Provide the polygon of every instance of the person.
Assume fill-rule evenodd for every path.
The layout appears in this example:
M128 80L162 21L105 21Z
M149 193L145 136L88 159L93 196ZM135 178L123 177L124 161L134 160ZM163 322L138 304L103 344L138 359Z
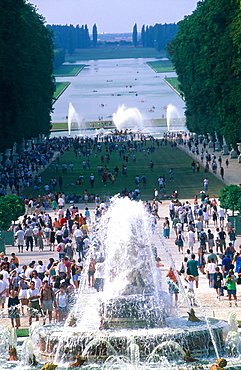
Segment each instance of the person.
M62 284L56 294L56 303L57 313L57 318L58 322L60 322L64 321L67 316L68 301L68 297L65 289L65 285Z
M208 187L209 181L206 177L203 181L204 190L205 192L208 191Z
M176 237L175 243L178 247L178 253L182 253L181 252L183 253L183 249L184 241L185 240L183 235L182 232L183 231L179 231Z
M171 295L171 296L175 295L175 307L177 307L178 298L179 290L178 281L176 276L174 272L172 267L170 267L168 273L167 271L166 277L170 279L168 279L169 292Z
M17 291L16 292L13 288L12 290L11 288L8 300L8 309L9 317L11 320L12 327L16 327L17 330L20 326L20 313L19 304L20 304ZM14 325L14 320L15 322L16 325Z
M231 261L233 260L235 252L236 252L233 246L232 242L230 242L226 248L224 252L225 256L229 257Z
M188 248L192 250L192 252L194 247L195 241L195 234L193 230L191 228L187 233L188 244Z
M214 236L210 229L208 229L207 234L207 239L209 251L210 253L210 251L214 246Z
M193 275L195 279L196 284L196 288L198 288L198 280L199 276L198 269L198 261L195 260L195 254L191 254L191 258L187 263L187 275Z
M43 283L43 285L40 290L40 308L42 309L44 316L44 325L46 322L46 315L48 311L49 323L53 322L52 321L53 303L54 303L55 297L52 287L48 285L48 280L44 280Z
M35 282L33 281L30 282L30 287L27 291L27 297L29 301L28 305L29 307L29 325L33 324L32 323L32 318L35 317L37 322L38 320L39 322L40 308L39 302L40 294L39 289L35 288Z
M24 315L24 306L27 306L28 304L28 300L27 295L28 285L26 279L26 277L23 273L19 275L20 279L19 283L18 284L18 295L20 302L21 310L23 317Z
M23 254L24 238L24 233L25 235L24 231L20 225L19 228L17 232L15 234L16 239L17 237L17 240L18 250L20 254L20 250Z
M75 260L72 260L71 269L72 280L76 290L78 290L79 282L79 277L81 270L77 265Z
M26 243L26 250L28 251L30 246L30 250L33 251L33 231L28 225L27 228L25 231L24 235Z
M40 227L39 226L38 232L36 234L37 240L37 244L39 248L39 251L43 251L44 247L43 238L43 233Z
M97 261L95 268L96 268L95 279L94 287L98 291L96 292L103 291L104 285L104 271L105 267L104 262L104 258L100 257Z
M49 239L50 243L50 251L55 251L54 247L55 245L55 232L53 227L52 226L50 233L50 241Z
M188 296L190 303L191 306L196 306L195 300L194 289L194 284L195 280L194 276L190 275L189 275L184 278L184 279L187 283L188 292Z
M220 269L218 266L215 268L214 279L214 287L216 290L217 295L217 299L219 299L220 301L221 288L223 280L223 276L221 272L220 273Z
M213 258L211 258L206 265L206 275L209 281L209 287L212 288L214 287L214 276L216 269L217 266L216 263L215 263Z
M89 286L90 286L94 287L94 283L95 279L94 276L95 272L95 268L96 262L94 258L92 257L91 256L89 265L88 270L88 282Z
M231 244L232 242L233 248L235 243L236 237L236 232L234 228L232 227L231 226L228 232L229 237Z
M8 286L4 280L3 278L3 274L0 274L0 302L2 309L3 310L4 310L4 306L6 299L7 292L8 290Z
M69 239L65 245L65 250L64 248L67 257L68 257L71 262L73 259L74 251L72 243L71 239L70 241Z
M222 226L221 229L219 232L220 247L221 253L223 253L223 249L224 251L226 247L226 233L223 228Z
M232 269L230 269L226 278L226 282L228 298L230 307L232 306L231 299L232 294L233 296L233 297L235 301L235 306L239 305L237 303L236 286L236 284L237 280Z
M165 219L163 225L163 236L168 239L169 239L170 231L170 223L168 217L165 217Z

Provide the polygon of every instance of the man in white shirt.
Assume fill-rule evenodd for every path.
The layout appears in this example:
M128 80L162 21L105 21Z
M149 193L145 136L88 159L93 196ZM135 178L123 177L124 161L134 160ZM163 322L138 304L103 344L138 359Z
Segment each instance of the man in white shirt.
M66 260L63 258L61 258L61 260L58 264L56 268L56 271L61 278L62 280L64 276L66 273L67 275L67 268L64 262Z
M30 282L30 287L27 291L27 297L29 301L29 325L33 324L32 323L32 318L35 317L37 322L38 320L39 322L40 308L39 301L40 295L39 288L38 290L35 286L35 282L33 281Z
M31 281L34 281L35 283L35 288L40 290L40 289L42 286L42 280L39 278L36 270L33 270L32 275Z
M23 231L21 226L20 226L18 231L15 233L15 237L17 237L17 240L18 250L20 254L20 248L22 253L23 253L24 239L24 229Z
M6 283L3 279L3 275L1 272L0 277L0 303L2 307L2 309L4 309L4 305L6 300L6 296L8 288L7 284Z
M195 243L195 233L191 230L189 230L187 234L188 244L188 248L191 249L192 253L193 252L193 248Z

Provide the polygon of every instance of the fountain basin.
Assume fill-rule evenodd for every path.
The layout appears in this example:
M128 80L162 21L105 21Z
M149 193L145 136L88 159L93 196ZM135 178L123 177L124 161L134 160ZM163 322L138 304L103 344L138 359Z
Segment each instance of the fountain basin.
M182 327L176 327L178 322L170 323L173 327L145 329L120 329L116 330L112 329L97 331L86 332L82 331L78 328L68 328L63 337L62 332L63 328L62 324L56 327L56 325L42 326L34 333L34 341L39 348L38 358L44 360L53 360L56 354L58 345L60 344L60 357L64 357L65 361L73 361L78 354L87 355L89 361L103 361L110 355L124 356L128 355L128 350L130 343L130 338L139 348L141 360L145 360L162 342L176 342L184 351L188 349L193 357L207 357L214 354L214 349L210 335L205 321L195 323L189 323L186 318L179 318L178 325ZM224 350L225 345L223 337L223 330L225 330L227 323L223 321L219 321L215 319L210 319L210 325L219 350ZM159 349L159 353L168 357L168 348L164 347Z

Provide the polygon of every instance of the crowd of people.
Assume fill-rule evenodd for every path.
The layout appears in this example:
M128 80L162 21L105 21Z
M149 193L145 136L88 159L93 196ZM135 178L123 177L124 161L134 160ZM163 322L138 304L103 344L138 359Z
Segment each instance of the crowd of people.
M199 275L202 274L206 275L210 288L215 288L217 295L217 299L220 300L220 296L224 296L224 291L227 290L228 298L231 306L231 302L232 296L237 306L236 285L241 283L241 245L237 248L235 244L236 238L236 232L231 222L229 221L225 210L218 206L217 198L207 196L203 190L200 201L196 196L192 204L187 201L184 204L177 200L171 200L169 204L169 217L165 217L163 225L163 236L168 238L170 233L170 222L172 223L172 227L175 234L175 244L178 249L178 253L185 255L181 267L178 271L184 280L184 285L189 286L189 292L193 293L194 286L198 288ZM175 283L177 282L177 276L170 275ZM192 295L190 299L192 305L195 301Z

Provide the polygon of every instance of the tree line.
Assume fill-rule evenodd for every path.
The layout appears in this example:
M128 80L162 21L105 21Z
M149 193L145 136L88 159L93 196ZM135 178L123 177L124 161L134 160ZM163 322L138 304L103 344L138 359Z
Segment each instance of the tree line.
M214 137L215 130L220 137L224 136L228 143L234 145L241 140L240 122L241 118L241 92L240 88L241 76L241 60L240 55L241 33L240 0L206 0L202 2L198 2L197 9L178 24L179 29L175 39L168 45L168 51L171 57L180 82L180 87L184 94L186 106L186 120L188 129L199 134L211 133Z
M52 98L54 90L54 83L52 75L53 71L53 49L52 36L49 30L45 27L43 18L35 12L35 8L23 0L9 0L0 2L0 21L1 25L0 30L0 68L1 72L0 77L0 151L13 146L13 142L21 142L23 138L28 139L38 136L40 134L48 134L51 127L51 122Z
M137 24L134 25L132 35L133 44L135 47L139 45L146 47L153 47L158 51L165 50L167 44L176 36L178 29L178 25L174 23L166 24L155 24L154 26L142 25L141 31L140 33L140 37L138 37Z
M81 26L77 25L76 26L70 25L46 25L53 33L53 41L56 49L61 49L65 50L68 54L72 55L76 49L87 48L91 47L96 47L97 43L97 28L96 24L93 25L92 32L92 36L93 34L92 41L90 37L88 27L86 24Z

